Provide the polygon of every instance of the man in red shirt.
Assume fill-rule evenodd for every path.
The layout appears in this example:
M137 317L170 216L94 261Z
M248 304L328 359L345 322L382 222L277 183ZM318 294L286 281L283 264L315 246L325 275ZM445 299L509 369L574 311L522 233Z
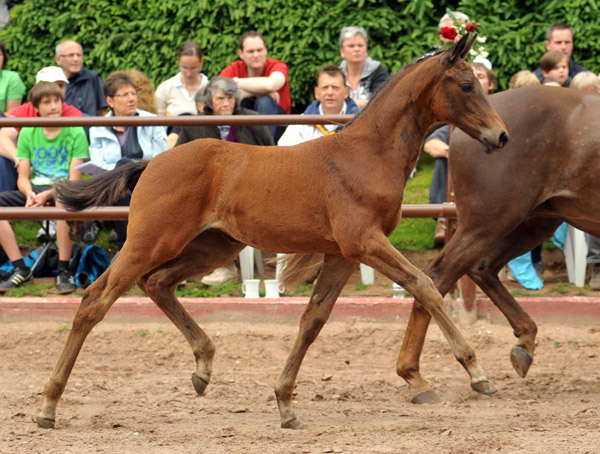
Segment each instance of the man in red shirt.
M0 191L13 190L16 188L16 166L17 162L16 153L16 143L21 127L16 127L12 128L8 127L0 129ZM54 82L60 87L64 97L68 81L60 67L54 66L42 68L36 75L36 84L41 81L48 82ZM28 102L19 106L11 111L9 116L18 118L29 117L40 117L39 113L32 103ZM62 116L67 117L81 117L82 113L79 109L63 102L62 109Z
M233 78L242 92L243 99L242 106L266 115L281 114L289 114L291 110L291 99L289 90L288 69L286 63L272 58L267 58L268 53L263 36L254 30L242 35L238 41L238 51L240 60L235 61L221 71L220 76ZM276 144L286 127L274 126L268 126Z

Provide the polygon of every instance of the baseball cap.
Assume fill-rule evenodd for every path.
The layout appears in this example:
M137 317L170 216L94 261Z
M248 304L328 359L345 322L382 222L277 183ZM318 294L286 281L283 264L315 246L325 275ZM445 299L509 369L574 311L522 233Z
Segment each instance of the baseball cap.
M36 75L36 83L42 82L53 82L62 81L66 83L69 83L61 67L55 66L50 66L41 69Z

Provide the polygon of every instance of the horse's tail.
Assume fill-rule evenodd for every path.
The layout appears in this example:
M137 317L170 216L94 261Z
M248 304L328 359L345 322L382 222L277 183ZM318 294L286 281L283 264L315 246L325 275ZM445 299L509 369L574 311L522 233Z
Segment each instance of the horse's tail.
M134 187L149 161L141 161L136 163L129 163L100 176L95 177L87 180L73 181L65 181L59 184L54 187L56 199L62 203L66 210L71 211L80 211L86 208L94 206L101 206L115 203L120 199L125 196L126 191Z
M285 287L289 287L297 283L305 281L316 275L323 263L324 258L323 254L305 253L297 253L295 254L286 254L283 258L279 259L284 262L285 265L281 275L280 280Z

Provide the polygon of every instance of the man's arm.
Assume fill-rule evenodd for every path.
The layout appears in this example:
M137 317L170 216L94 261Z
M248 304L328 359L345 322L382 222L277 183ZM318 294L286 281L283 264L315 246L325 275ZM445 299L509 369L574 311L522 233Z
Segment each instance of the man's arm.
M0 130L0 156L1 156L13 161L16 165L17 161L16 157L17 149L15 143L18 136L17 132L14 128L10 127L5 127Z
M425 143L424 147L424 151L430 155L434 158L447 158L448 156L449 145L441 140L439 139L431 139Z
M272 92L276 92L284 86L286 82L286 77L282 72L276 71L265 77L256 77L240 78L237 82L238 87L242 90L244 97L267 94Z
M33 192L31 184L29 179L30 175L31 169L30 161L26 159L20 159L18 166L18 173L17 186L18 190L26 196L26 207L35 206L35 202L36 194Z

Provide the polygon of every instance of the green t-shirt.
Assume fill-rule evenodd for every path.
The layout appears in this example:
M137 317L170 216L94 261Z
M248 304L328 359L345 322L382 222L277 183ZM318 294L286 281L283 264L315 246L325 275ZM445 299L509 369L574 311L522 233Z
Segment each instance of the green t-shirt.
M6 104L7 100L22 99L25 93L26 88L17 72L6 70L0 70L0 111L5 112L6 110Z
M73 158L89 158L88 143L83 127L64 127L56 137L49 139L45 136L42 127L23 127L19 135L17 149L17 158L29 160L33 169L31 183L37 185L49 185L61 180L69 178L70 163Z

